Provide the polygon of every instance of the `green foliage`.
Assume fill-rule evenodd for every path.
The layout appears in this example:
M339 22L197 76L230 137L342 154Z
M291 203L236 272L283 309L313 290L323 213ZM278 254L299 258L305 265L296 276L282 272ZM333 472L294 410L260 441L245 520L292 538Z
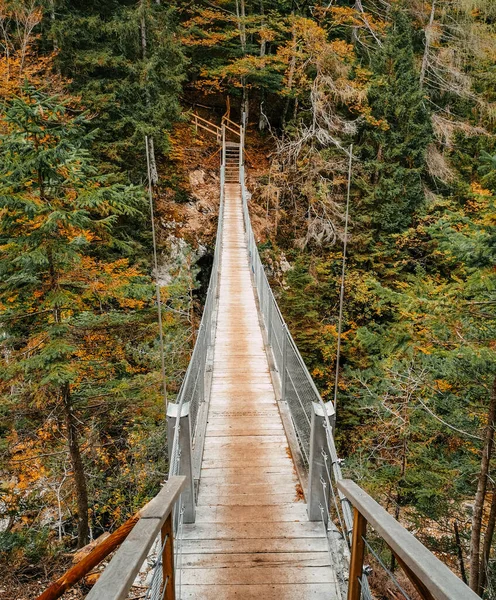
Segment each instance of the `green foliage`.
M416 69L412 41L412 27L405 13L397 10L393 15L389 33L373 64L374 72L368 94L372 120L362 127L359 136L360 155L364 163L364 169L368 177L364 186L365 195L363 205L366 212L362 218L382 236L399 232L411 225L413 215L423 204L425 200L422 179L425 169L425 158L427 146L432 140L432 126L424 95L420 87L419 74Z
M4 568L14 568L19 575L31 565L53 558L53 551L51 543L51 533L49 527L38 530L31 529L20 531L4 531L0 532L0 563L4 563Z
M75 519L74 503L80 512L85 493L91 498L89 515L95 530L118 523L129 513L115 509L125 493L134 499L129 508L146 499L164 475L150 467L151 454L142 438L156 439L162 421L156 317L151 280L134 262L141 254L137 240L130 244L122 235L122 222L131 217L137 224L146 218L143 190L140 186L124 185L112 174L101 175L87 150L95 135L88 132L87 115L74 113L68 99L53 96L27 86L21 98L13 98L5 105L0 151L0 208L3 217L0 229L0 295L2 339L1 379L3 452L12 477L2 494L2 512L17 521L30 506L32 515L40 515L60 484L64 489L64 517L63 530L72 534ZM179 318L164 315L165 343L174 346L188 334ZM77 480L78 454L84 466L79 472L92 474L84 489ZM93 507L103 488L109 495L100 514ZM180 290L172 290L171 304L182 307ZM67 439L73 427L70 461L67 452ZM134 465L125 479L123 465ZM141 423L142 435L136 433L134 422ZM103 481L107 472L108 487Z
M72 81L71 91L81 96L82 103L94 114L93 125L99 128L97 139L99 153L112 169L118 167L131 173L134 179L140 179L145 170L144 155L144 135L153 137L157 151L163 154L169 150L168 132L180 113L179 97L185 62L177 36L174 6L145 0L135 3L120 1L108 3L92 2L62 2L57 8L55 19L50 22L51 33L59 49L57 63L61 73Z

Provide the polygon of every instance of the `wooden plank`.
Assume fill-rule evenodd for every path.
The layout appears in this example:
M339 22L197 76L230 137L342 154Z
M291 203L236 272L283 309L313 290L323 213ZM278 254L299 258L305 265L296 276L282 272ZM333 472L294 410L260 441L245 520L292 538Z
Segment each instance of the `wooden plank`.
M207 478L202 480L200 486L200 493L212 494L217 493L221 497L227 493L245 493L250 494L267 492L273 488L264 482L260 483L230 483L224 484L218 482L217 478ZM284 491L291 496L295 489L296 485L294 479L281 484L277 489L282 493Z
M244 423L236 424L235 419L230 417L223 423L209 423L207 427L209 433L209 437L216 437L216 432L218 432L217 437L224 437L227 435L237 436L241 435L255 437L275 435L284 437L284 430L280 422L279 423L268 420L264 423L261 419L257 425L258 419L254 419L255 423L251 425Z
M236 468L241 469L257 467L267 468L277 466L285 466L293 468L293 464L290 458L286 454L282 455L279 451L277 454L273 454L270 456L259 455L250 460L245 457L237 461ZM228 458L211 458L203 460L202 469L217 468L227 468L232 467L232 461Z
M226 441L224 437L216 438L210 438L205 441L205 449L215 446L225 446L248 447L248 446L263 447L271 444L278 447L280 446L287 447L287 440L285 435L278 435L264 436L264 438L261 442L260 436L253 435L255 436L246 436L242 439L238 439L234 436L230 441Z
M265 467L245 468L242 470L236 467L218 468L210 468L201 471L201 477L210 478L218 478L219 480L225 478L232 478L232 476L239 476L239 483L261 482L277 484L292 481L295 476L292 467L284 465L271 466Z
M192 525L184 525L183 530L182 539L199 540L213 540L217 539L236 540L253 539L307 538L317 539L318 538L325 538L325 532L321 523L305 521L294 521L292 522L281 522L277 524L277 528L272 527L267 527L266 523L257 522L221 523L204 523L198 522Z
M295 488L292 494L286 491L278 494L263 493L255 494L229 494L218 495L214 493L210 494L200 493L198 497L198 506L210 506L214 505L221 506L251 506L278 505L288 501L288 499L298 499L298 495Z
M262 416L258 416L254 414L246 417L241 414L227 414L223 416L211 416L208 420L208 425L211 430L220 429L226 429L239 430L255 428L259 429L262 428L283 430L281 421L278 417L274 410L273 410Z
M206 568L184 569L182 573L182 585L194 584L199 585L212 585L216 586L223 585L272 584L280 584L289 583L293 584L312 583L335 583L336 579L333 570L328 567L274 567L230 567L217 569L213 568Z
M256 522L273 523L301 521L306 521L307 517L306 510L306 505L298 503L288 503L275 506L224 506L220 505L208 506L198 506L196 516L197 522L224 523L239 523L248 522L252 524Z
M199 585L183 585L181 591L182 600L299 600L336 600L340 597L334 586L332 587L328 584L308 583L299 585L289 584L253 585L225 585L204 587Z
M263 417L252 416L244 417L239 415L235 416L230 415L218 418L210 418L208 422L208 428L211 434L216 431L221 431L241 432L254 429L257 431L267 431L276 430L276 434L280 435L279 431L284 431L282 424L275 415L270 414ZM246 435L257 435L257 433L249 433Z
M218 320L216 332L210 401L195 524L183 526L183 551L182 598L209 600L236 599L298 600L309 598L337 600L334 571L330 566L327 542L322 523L308 523L305 504L299 500L301 496L277 402L266 353L249 265L240 200L240 185L226 186ZM237 173L237 165L233 165L233 173Z
M227 553L222 554L218 553L209 554L203 553L185 555L182 560L182 567L187 569L208 568L238 568L261 567L277 567L281 568L288 567L293 568L326 567L330 566L329 552L288 553Z
M325 537L317 538L309 537L311 538L282 538L242 539L242 546L243 552L260 555L283 552L300 554L308 552L324 552L328 554L328 546ZM239 539L234 540L228 539L216 539L196 540L182 540L182 550L183 554L215 553L220 554L239 553L241 544Z

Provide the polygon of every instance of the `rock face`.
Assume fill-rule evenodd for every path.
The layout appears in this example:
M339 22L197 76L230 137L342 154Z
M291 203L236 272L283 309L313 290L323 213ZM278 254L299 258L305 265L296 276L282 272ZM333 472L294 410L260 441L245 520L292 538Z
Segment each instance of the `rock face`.
M190 171L189 178L190 184L193 190L197 187L205 184L205 173L203 170L199 169L191 172Z

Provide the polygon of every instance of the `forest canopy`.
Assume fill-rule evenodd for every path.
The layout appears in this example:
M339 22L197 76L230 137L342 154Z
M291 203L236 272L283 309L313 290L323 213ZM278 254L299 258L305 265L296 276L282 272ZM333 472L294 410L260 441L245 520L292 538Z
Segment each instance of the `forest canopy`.
M246 116L248 171L257 241L278 304L324 400L333 400L349 159L351 154L349 222L337 412L337 441L345 470L484 598L496 596L496 489L494 481L494 429L496 422L496 3L491 0L338 0L314 3L265 0L155 1L0 0L0 559L14 567L15 575L5 573L5 586L18 596L39 591L34 581L48 581L67 566L67 553L116 528L156 493L167 472L163 387L154 283L158 281L163 301L162 322L166 360L165 387L172 400L179 390L201 315L213 252L218 181L215 139L201 136L190 123L192 111L217 123L226 111L235 122ZM158 230L159 270L153 269L145 153L149 155Z

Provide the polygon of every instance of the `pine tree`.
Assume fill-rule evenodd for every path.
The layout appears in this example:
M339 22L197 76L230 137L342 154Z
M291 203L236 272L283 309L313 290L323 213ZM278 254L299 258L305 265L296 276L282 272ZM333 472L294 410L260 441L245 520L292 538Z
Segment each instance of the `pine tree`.
M108 3L94 2L61 2L57 8L54 20L50 20L50 28L59 48L57 65L63 75L72 81L71 91L81 96L82 103L96 115L92 124L100 129L96 141L102 157L113 167L118 166L139 179L144 170L144 136L151 138L152 157L162 155L168 151L168 132L180 114L179 98L185 61L176 33L174 8L165 3L142 0L134 4L122 1Z
M369 96L371 116L361 130L360 139L361 154L367 175L367 182L364 186L366 197L364 203L370 223L375 230L385 235L402 231L411 224L413 213L422 206L425 200L422 179L425 167L426 149L432 138L432 127L430 117L419 82L419 75L415 67L411 25L406 15L398 10L394 14L390 31L382 49L378 50Z
M86 148L94 136L85 133L88 123L85 114L74 115L67 100L26 87L21 98L14 98L5 104L0 141L0 303L4 341L0 378L11 387L4 388L6 402L13 405L12 414L19 415L20 421L9 425L13 430L26 424L26 415L42 414L42 423L56 415L67 442L74 482L79 547L88 542L88 490L81 444L89 398L107 394L121 382L134 376L139 370L129 358L128 338L131 325L135 338L144 327L143 318L136 310L150 305L152 290L148 280L123 255L126 245L112 234L121 214L141 220L140 204L143 197L141 188L112 183L109 176L98 175ZM118 248L120 256L112 258ZM32 433L36 439L37 424Z

